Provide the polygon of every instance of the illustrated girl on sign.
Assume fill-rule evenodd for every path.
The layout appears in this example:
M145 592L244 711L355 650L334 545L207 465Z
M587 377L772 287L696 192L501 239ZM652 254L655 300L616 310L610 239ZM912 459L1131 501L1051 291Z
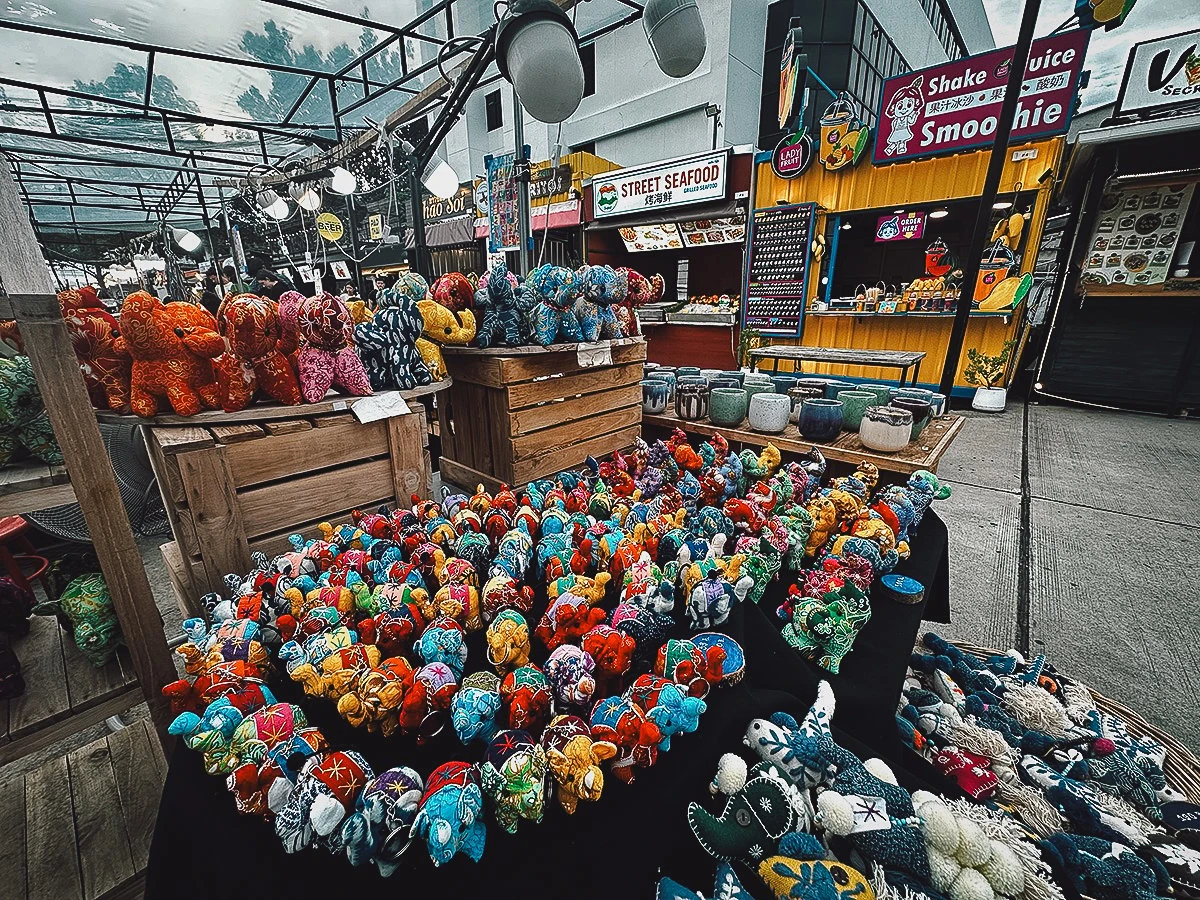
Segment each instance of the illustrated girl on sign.
M890 120L891 125L885 151L887 155L903 154L907 152L908 143L914 136L912 127L916 122L924 102L923 91L923 76L918 75L912 83L897 90L893 95L884 112Z

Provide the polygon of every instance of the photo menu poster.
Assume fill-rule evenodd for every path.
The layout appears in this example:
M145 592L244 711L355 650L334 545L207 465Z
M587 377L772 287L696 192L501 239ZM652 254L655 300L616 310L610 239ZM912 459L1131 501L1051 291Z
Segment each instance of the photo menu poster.
M1084 264L1082 281L1085 287L1104 287L1118 285L1148 286L1161 284L1167 279L1195 186L1194 182L1187 183L1143 185L1108 189L1102 196L1096 225Z
M754 210L751 227L744 326L774 333L799 334L806 300L808 268L815 210L815 203L802 203Z

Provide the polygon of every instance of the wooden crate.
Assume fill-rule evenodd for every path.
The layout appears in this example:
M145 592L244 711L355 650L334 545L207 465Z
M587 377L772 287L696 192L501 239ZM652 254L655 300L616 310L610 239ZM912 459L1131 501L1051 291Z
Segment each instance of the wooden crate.
M440 470L445 481L472 489L479 483L494 491L502 482L514 487L583 463L587 455L598 457L632 444L641 432L641 380L646 351L645 339L638 337L586 345L570 344L542 347L444 348L453 385L438 398L441 447ZM596 349L611 351L611 362L591 366Z
M175 546L163 552L176 591L185 590L185 614L198 615L197 597L222 588L225 573L248 571L253 550L275 555L287 548L289 534L314 530L319 522L345 520L354 509L373 510L382 504L410 506L412 495L428 496L432 489L425 407L413 402L409 414L363 424L349 411L319 406L320 412L305 414L307 407L296 407L295 418L219 423L212 413L190 425L148 424L147 443L166 506Z

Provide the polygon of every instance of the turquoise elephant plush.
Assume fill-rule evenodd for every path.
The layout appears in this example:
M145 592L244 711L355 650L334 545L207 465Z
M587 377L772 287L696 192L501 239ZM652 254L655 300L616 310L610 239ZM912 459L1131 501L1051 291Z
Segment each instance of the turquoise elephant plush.
M206 770L210 773L217 773L227 758L235 733L250 711L238 707L227 694L214 700L201 715L191 712L180 713L168 726L168 733L182 738L187 747L202 753ZM265 684L255 685L255 709L278 702ZM258 700L266 701L259 705Z
M399 830L404 836L415 819L424 787L423 779L413 768L399 767L384 771L367 783L359 797L355 811L343 823L340 834L340 841L352 865L361 866L373 862L384 877L390 876L398 866L400 852L408 845L405 838L393 847L395 840L388 837Z
M498 729L496 720L502 706L502 700L499 692L500 680L494 673L479 671L464 680L460 689L451 700L451 719L456 733L463 744L468 745L477 739L489 743Z
M629 291L627 272L616 270L609 266L585 266L580 271L584 282L583 299L595 308L594 337L584 337L591 340L599 338L619 338L627 336L615 310L626 301ZM591 310L588 310L588 318L580 320L587 334L592 332Z
M584 331L576 311L576 305L581 296L583 285L582 280L576 272L568 268L545 264L531 272L526 281L526 286L536 300L529 313L533 340L541 346L547 346L557 341L577 342L585 339Z
M706 703L699 698L685 695L673 683L663 686L659 692L657 704L646 711L647 718L658 726L661 733L659 749L667 752L670 748L671 737L676 734L695 732L699 726L700 717L706 710Z
M438 767L430 774L418 812L411 829L412 836L424 840L433 864L439 866L448 863L460 852L476 863L481 858L485 848L486 830L482 820L483 794L479 776L474 766L464 762L448 762Z
M934 473L927 470L919 470L911 475L907 483L910 498L914 508L914 520L910 528L915 531L934 500L940 500L948 498L952 492L950 486L942 484Z

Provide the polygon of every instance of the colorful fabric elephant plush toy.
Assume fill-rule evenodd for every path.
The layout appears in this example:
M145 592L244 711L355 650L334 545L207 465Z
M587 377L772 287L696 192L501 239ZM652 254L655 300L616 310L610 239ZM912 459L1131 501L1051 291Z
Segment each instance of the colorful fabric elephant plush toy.
M415 346L435 382L447 378L445 363L440 347L445 345L468 346L476 337L476 321L473 313L469 308L456 312L431 299L424 299L417 304L423 319L423 333Z
M603 790L604 776L600 764L616 756L618 747L612 742L593 738L589 726L582 718L572 715L555 716L543 733L541 741L546 754L549 770L557 786L556 795L565 812L573 814L580 800L591 802L598 800Z
M374 391L407 390L431 383L432 377L415 346L424 328L424 320L417 303L425 299L428 290L425 280L414 271L401 276L394 288L381 291L378 297L379 308L373 319L355 326L354 338Z
M584 283L576 272L568 268L544 264L529 274L525 283L535 301L529 313L533 332L533 338L540 346L547 346L559 340L570 342L585 340L584 331L575 311L576 302L580 299Z
M423 839L434 866L442 866L460 852L477 863L483 854L486 838L486 826L482 820L483 794L479 776L474 766L464 762L448 762L438 767L430 774L411 832L414 838Z
M225 351L225 342L218 332L215 318L202 307L186 303L163 304L161 300L139 291L126 297L120 316L121 339L117 344L118 351L127 351L132 358L130 406L135 414L150 418L159 412L159 401L166 400L175 414L187 416L220 406L220 390L211 361Z
M371 384L361 360L351 344L353 329L349 311L341 299L328 293L306 299L300 304L297 320L301 343L298 359L301 392L306 403L318 403L332 387L356 396L367 396L372 393Z
M543 818L547 767L545 750L528 732L520 730L505 730L497 733L489 743L485 760L479 768L483 791L491 800L494 817L497 823L508 832L515 834L521 818L536 823Z
M628 287L627 295L623 303L619 304L615 311L627 335L632 336L640 333L636 310L648 303L655 302L661 299L665 289L665 284L661 274L656 274L647 278L634 270L620 267L618 273L624 272Z
M455 312L472 308L475 304L475 295L476 289L465 275L459 272L451 272L443 275L436 279L432 287L431 294L434 301Z
M625 337L627 333L615 311L626 302L629 292L627 269L614 269L609 266L587 266L583 271L584 290L583 294L587 301L595 306L596 325L596 337L591 339L603 338L610 339Z
M299 382L291 361L280 350L282 332L277 303L248 293L225 298L218 311L219 332L224 335L229 349L215 361L224 409L230 413L250 406L257 391L281 403L291 405L299 404L302 399Z
M9 358L0 357L0 464L6 464L24 452L50 465L62 465L63 458L36 382L31 363L27 357L16 356Z
M528 343L529 336L527 292L515 284L506 267L501 264L493 268L485 281L481 278L481 285L474 298L476 308L481 311L476 343L480 348L501 344L516 346Z
M112 599L101 573L80 575L69 583L58 599L38 603L32 613L39 615L56 615L60 623L72 635L76 645L92 665L101 667L111 660L123 642L120 625L112 605Z

